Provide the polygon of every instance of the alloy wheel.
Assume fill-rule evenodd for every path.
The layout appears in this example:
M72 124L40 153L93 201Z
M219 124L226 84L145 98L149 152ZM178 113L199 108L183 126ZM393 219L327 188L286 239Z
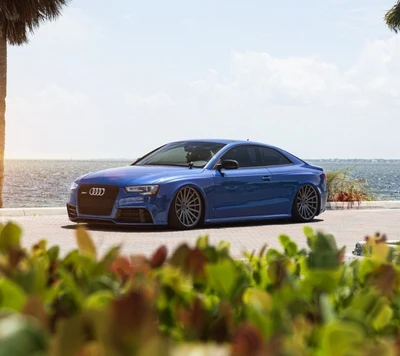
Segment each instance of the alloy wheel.
M317 213L318 205L318 195L314 187L308 185L304 185L306 186L301 187L297 194L296 205L297 211L302 220L307 221L312 220Z
M179 191L176 197L175 202L175 208L176 216L179 221L183 226L187 228L191 228L197 225L201 219L202 213L202 203L200 195L197 190L191 187L185 187Z

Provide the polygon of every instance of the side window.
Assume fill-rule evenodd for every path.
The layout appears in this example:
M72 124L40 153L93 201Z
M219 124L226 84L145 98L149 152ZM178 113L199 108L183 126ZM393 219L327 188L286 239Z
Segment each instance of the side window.
M264 163L267 166L283 165L292 164L292 162L282 154L274 149L263 147L261 150Z
M233 148L227 152L222 156L221 160L229 159L233 159L237 161L239 165L239 168L251 167L264 166L259 148L259 147L255 146L245 145L244 146L240 146Z

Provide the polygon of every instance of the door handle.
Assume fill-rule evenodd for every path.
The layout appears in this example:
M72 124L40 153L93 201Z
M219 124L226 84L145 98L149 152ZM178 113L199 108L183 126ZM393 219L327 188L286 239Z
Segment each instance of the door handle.
M262 179L264 181L270 181L271 179L271 177L269 176L263 176Z

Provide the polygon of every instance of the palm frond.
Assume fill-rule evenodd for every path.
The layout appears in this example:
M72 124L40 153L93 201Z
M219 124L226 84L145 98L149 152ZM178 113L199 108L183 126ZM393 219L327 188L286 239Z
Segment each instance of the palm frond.
M0 28L9 43L18 45L28 42L28 34L33 32L39 27L42 22L56 19L61 14L62 8L68 4L70 0L0 0Z
M384 18L389 28L396 33L400 31L400 0L398 0L396 4L387 12Z

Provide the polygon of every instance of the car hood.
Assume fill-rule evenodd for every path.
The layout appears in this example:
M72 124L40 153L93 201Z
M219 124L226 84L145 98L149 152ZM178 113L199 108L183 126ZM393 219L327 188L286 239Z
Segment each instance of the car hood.
M196 175L203 172L203 169L197 168L190 169L187 167L161 166L123 166L125 167L112 168L90 173L80 178L77 182L79 184L101 184L122 186L146 184L154 184L163 183L185 177Z

